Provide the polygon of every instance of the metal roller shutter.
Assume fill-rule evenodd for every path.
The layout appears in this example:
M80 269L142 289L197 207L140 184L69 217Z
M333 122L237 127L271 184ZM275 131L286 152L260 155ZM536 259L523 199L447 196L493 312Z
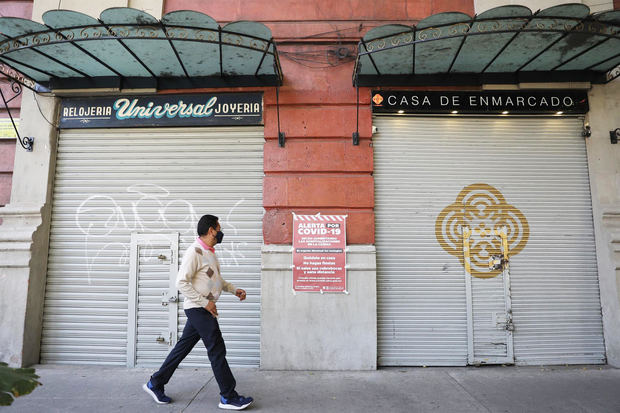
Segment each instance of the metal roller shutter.
M248 299L241 304L233 295L223 294L218 304L221 328L227 344L229 364L257 366L259 362L260 302L260 253L262 238L263 128L182 128L87 130L63 130L59 138L53 202L41 353L42 363L56 363L132 365L127 359L130 241L132 233L178 233L179 257L195 238L195 225L201 214L210 213L218 216L226 236L223 244L217 248L224 278L248 292ZM139 307L138 314L158 304L153 288L166 288L166 271L144 272L146 278L137 286L138 302L150 302L150 307ZM190 355L189 364L208 365L208 359L195 357L198 353ZM148 365L163 361L140 357ZM180 317L178 327L182 330L184 319Z
M460 192L469 185L483 183L496 188L509 204L521 211L529 226L529 238L524 248L510 259L510 277L514 336L514 355L516 364L603 363L605 359L586 149L581 133L582 120L576 118L460 117L392 117L376 117L373 124L379 129L373 138L375 166L378 305L378 352L380 365L467 365L467 336L466 299L463 267L457 258L445 252L438 240L435 223L442 210L453 203Z

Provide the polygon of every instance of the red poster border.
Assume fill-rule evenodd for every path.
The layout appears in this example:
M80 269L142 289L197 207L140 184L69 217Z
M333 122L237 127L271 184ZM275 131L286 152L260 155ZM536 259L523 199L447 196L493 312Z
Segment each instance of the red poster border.
M294 295L300 292L303 293L318 293L322 294L327 293L340 293L349 294L348 289L348 278L346 260L347 251L346 236L346 222L348 215L323 214L319 213L313 215L305 214L297 214L293 211L293 231L291 267L292 269L292 290ZM344 288L343 290L331 291L322 289L320 290L295 290L295 276L296 272L295 259L297 253L296 248L297 230L296 217L315 217L320 218L321 221L338 221L342 223L344 228L344 233L342 234L343 240L343 270ZM337 217L342 219L342 221L332 219L332 217Z

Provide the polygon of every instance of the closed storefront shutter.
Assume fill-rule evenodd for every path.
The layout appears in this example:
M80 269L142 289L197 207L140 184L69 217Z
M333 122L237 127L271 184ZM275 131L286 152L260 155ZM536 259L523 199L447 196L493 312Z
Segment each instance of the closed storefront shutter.
M484 216L460 217L466 203L482 212L489 203L503 211L505 219L486 223L490 231L506 226L509 236L510 288L508 292L511 303L515 364L603 363L605 359L587 158L581 119L558 117L523 118L515 117L412 117L387 116L373 119L378 131L373 137L375 167L378 306L378 352L380 365L464 365L468 363L468 333L466 288L460 229L467 221L473 231L479 230ZM501 279L474 278L473 309L475 326L508 328L509 320L498 312L490 312L482 318L475 316L479 309L503 308Z
M218 302L219 322L226 342L229 364L259 366L260 297L260 253L262 241L263 128L221 128L189 128L66 130L60 132L54 188L41 357L42 363L70 363L151 366L161 362L177 335L160 331L168 327L167 307L177 309L177 303L168 306L165 301L178 296L169 283L170 271L157 265L178 265L183 253L196 237L196 223L204 213L218 215L225 236L223 244L216 247L224 278L249 292L244 303L226 292ZM178 238L178 251L169 251L167 245L141 244L135 253L137 273L130 277L131 233L138 234L163 234ZM187 364L208 365L208 360L198 350L189 356ZM128 330L140 341L137 348L138 357L128 350ZM185 321L180 296L178 324L179 336Z

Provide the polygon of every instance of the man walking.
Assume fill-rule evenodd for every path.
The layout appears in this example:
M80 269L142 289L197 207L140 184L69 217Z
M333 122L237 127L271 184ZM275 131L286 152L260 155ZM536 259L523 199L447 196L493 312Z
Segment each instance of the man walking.
M207 350L212 369L220 390L220 400L219 407L223 409L238 410L246 409L252 402L253 398L240 396L235 390L236 382L227 362L225 344L218 324L216 303L222 291L226 291L236 295L242 302L246 297L246 292L223 279L220 274L220 267L213 247L222 241L224 235L216 216L206 214L200 218L197 227L198 238L185 252L177 278L177 288L185 297L183 306L187 319L183 334L160 368L142 388L159 404L166 404L172 401L164 392L164 388L180 363L190 352L201 338Z

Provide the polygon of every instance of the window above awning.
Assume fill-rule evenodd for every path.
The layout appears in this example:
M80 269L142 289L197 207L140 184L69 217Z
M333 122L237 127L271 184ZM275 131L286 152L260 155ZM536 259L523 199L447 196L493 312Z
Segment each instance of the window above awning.
M472 17L462 13L450 12L433 15L419 22L416 26L386 25L374 28L365 35L359 45L353 80L356 86L415 86L448 85L513 84L529 82L579 82L606 83L620 75L620 10L591 15L589 8L582 4L565 4L534 12L524 6L501 6Z
M124 89L154 88L159 89L209 87L277 86L283 82L276 46L269 28L257 22L243 21L233 22L221 27L213 18L195 11L176 11L166 14L159 20L140 10L129 8L111 8L102 12L99 19L78 12L66 10L51 10L42 15L45 25L25 19L9 17L0 17L0 72L34 90L57 93L67 89L113 88Z

